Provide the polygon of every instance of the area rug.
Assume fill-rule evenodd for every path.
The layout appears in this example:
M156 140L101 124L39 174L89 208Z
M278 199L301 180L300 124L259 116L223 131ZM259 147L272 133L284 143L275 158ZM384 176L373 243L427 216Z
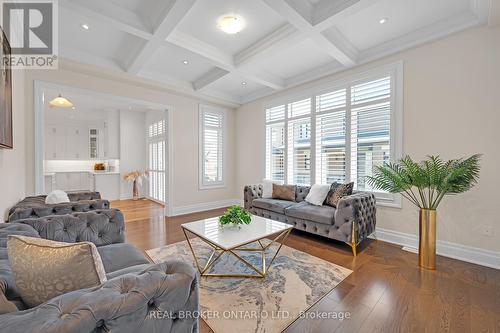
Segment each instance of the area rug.
M353 271L347 269L284 245L268 271L266 278L233 278L201 277L199 290L200 296L201 316L215 333L278 333L283 331L295 320L301 316L313 305L325 296ZM145 251L157 263L174 259L190 262L194 265L192 254L186 240L175 244ZM239 273L252 274L249 268L229 254L224 254L212 268L211 273ZM211 248L199 239L193 239L192 244L200 261L200 265L204 265L210 254ZM261 259L260 254L253 252L238 252L242 257L260 268ZM278 247L271 245L265 259L269 262Z

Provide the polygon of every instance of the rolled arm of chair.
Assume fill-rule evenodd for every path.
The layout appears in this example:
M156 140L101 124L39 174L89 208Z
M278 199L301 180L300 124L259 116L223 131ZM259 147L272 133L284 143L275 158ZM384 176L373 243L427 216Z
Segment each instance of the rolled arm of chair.
M344 197L339 200L335 214L335 224L342 225L343 228L349 235L347 242L352 242L352 228L353 222L356 233L356 245L375 231L376 223L376 200L374 194L367 192L358 192L352 195Z
M198 289L198 282L196 272L189 264L178 261L172 261L159 264L153 264L141 272L128 274L110 280L97 287L74 291L57 297L32 309L0 315L0 326L2 331L15 333L20 332L26 333L35 332L57 333L66 332L118 332L125 333L154 332L189 333L198 332L198 320L197 315L199 310Z
M246 185L244 188L244 209L249 210L253 207L252 203L254 199L261 198L263 193L263 185L261 184L257 184L255 185Z
M125 240L125 226L123 214L119 209L104 209L86 212L75 212L71 214L46 216L38 218L32 218L17 220L10 223L20 223L29 225L35 229L40 235L40 237L51 240L73 243L83 241L88 241L93 242L96 246L100 246L118 243L123 243Z

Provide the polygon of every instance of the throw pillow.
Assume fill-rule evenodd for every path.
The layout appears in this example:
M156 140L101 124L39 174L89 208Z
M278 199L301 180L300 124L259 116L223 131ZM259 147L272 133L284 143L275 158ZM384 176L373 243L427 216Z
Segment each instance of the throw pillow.
M15 283L23 302L29 306L34 307L55 297L76 290L97 286L106 281L105 270L96 246L90 242L68 243L59 242L38 238L14 235L9 235L7 243L8 254Z
M313 184L308 194L305 199L305 201L313 205L319 206L323 206L322 205L330 190L331 185L327 185Z
M272 198L273 190L273 184L283 185L283 182L281 181L271 180L267 179L263 179L263 191L262 198Z
M45 201L46 204L54 204L65 203L70 202L69 198L66 192L65 192L61 190L55 190L48 194Z
M273 188L272 197L274 199L278 199L290 201L295 201L295 197L296 187L295 185L283 185L273 184Z
M344 184L332 183L330 193L333 189L333 193L329 194L327 198L327 205L329 205L335 208L337 207L337 204L339 200L343 197L351 195L353 190L354 183L352 182L350 183Z
M15 304L7 299L3 291L1 289L0 291L0 315L3 314L19 311Z

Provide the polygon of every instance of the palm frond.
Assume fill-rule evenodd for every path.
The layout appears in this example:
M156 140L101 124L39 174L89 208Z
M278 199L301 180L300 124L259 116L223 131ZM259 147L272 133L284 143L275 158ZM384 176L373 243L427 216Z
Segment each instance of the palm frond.
M427 160L420 163L414 162L409 156L405 156L399 163L389 163L376 167L372 176L367 177L368 184L375 188L392 193L400 193L417 206L421 208L436 209L439 204L445 195L451 195L461 193L466 191L473 187L477 182L479 177L481 155L477 154L465 159L460 159L444 161L438 156L428 156ZM414 194L413 188L418 189L418 196Z

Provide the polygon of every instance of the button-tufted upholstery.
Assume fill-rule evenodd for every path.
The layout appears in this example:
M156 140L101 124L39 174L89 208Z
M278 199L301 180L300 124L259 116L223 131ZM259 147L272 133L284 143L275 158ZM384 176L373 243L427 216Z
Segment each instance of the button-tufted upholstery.
M64 294L34 308L27 309L17 294L11 271L6 249L6 242L9 234L14 234L69 241L79 238L96 242L102 245L104 239L119 229L123 241L123 216L116 209L72 214L68 216L50 216L38 219L19 220L13 223L0 223L0 292L4 292L7 300L16 306L20 311L0 315L0 332L18 333L41 332L118 332L122 333L157 332L169 332L173 333L198 332L198 318L188 316L199 312L198 287L197 273L189 263L173 261L160 264L151 264L145 256L131 245L123 243L117 243L98 247L109 280L97 287L79 290Z
M346 197L342 198L337 205L337 209L328 206L316 207L303 201L309 192L310 187L306 186L297 186L296 195L296 202L281 203L282 206L287 206L282 212L277 209L271 209L265 206L262 202L270 199L262 199L262 184L248 185L244 187L244 202L245 208L253 214L285 223L291 224L297 229L345 242L351 244L353 238L352 233L353 222L356 235L355 240L357 245L375 231L376 219L376 202L375 197L372 193L364 192L358 192ZM256 206L253 202L257 202Z
M42 238L65 242L73 242L88 241L93 242L96 246L100 246L123 242L125 239L124 227L125 229L123 214L117 209L107 209L85 212L75 212L63 215L51 215L38 218L32 218L16 220L9 223L18 224L27 224L37 231Z
M109 209L109 200L102 200L99 192L69 192L68 196L71 202L67 203L53 204L45 204L46 195L27 197L19 202L9 210L9 214L8 221L11 222L22 219L42 217L50 215L60 215L69 214L75 212L85 212L100 209Z

